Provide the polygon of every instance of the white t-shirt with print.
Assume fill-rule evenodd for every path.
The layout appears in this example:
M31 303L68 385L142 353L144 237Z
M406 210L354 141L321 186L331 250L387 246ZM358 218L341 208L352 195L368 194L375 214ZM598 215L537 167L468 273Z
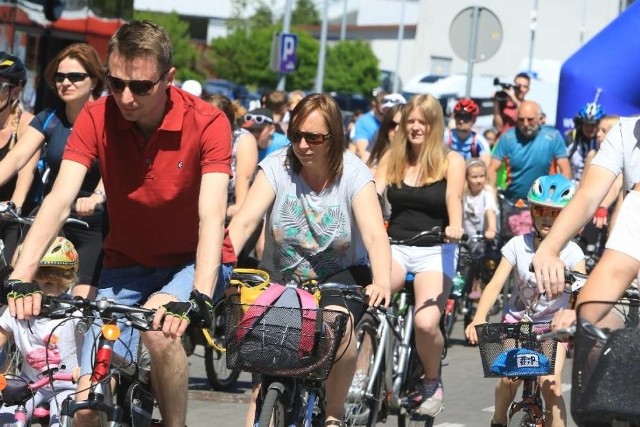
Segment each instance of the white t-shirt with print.
M277 196L267 214L265 238L265 249L261 266L271 273L275 281L287 279L294 274L304 280L315 278L323 279L353 266L368 265L368 256L358 227L353 214L352 205L354 198L373 178L369 168L353 154L345 150L342 176L331 185L319 192L313 191L302 178L285 165L287 148L266 157L259 165ZM285 277L277 277L283 272Z
M0 328L12 334L16 345L24 357L20 376L30 381L39 380L39 374L49 368L65 366L59 372L69 373L79 365L83 335L75 333L75 325L77 321L65 319L61 320L55 320L43 318L33 318L29 320L19 320L11 316L8 309L0 317ZM71 382L57 382L53 384L57 388L76 388Z
M623 173L625 191L630 191L636 183L640 182L640 116L633 117L622 117L617 124L613 126L607 134L597 153L592 161L592 164L604 167L612 172L616 175Z
M554 299L550 299L545 295L539 296L535 276L529 269L534 253L534 237L531 232L511 239L502 249L502 255L514 268L512 274L515 284L511 297L503 311L503 315L509 315L518 320L522 320L528 306L532 305L533 313L531 320L537 322L550 322L555 312L568 306L569 294L564 293ZM573 270L577 264L585 258L584 254L578 245L571 241L560 250L560 257L568 270Z

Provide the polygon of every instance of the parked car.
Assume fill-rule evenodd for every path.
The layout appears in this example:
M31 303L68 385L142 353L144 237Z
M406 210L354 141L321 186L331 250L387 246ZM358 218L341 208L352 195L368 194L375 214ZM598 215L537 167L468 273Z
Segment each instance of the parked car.
M429 73L422 73L415 76L411 79L404 85L403 92L415 94L431 93L433 87L435 83L448 76Z
M238 100L245 108L249 109L251 101L259 100L259 95L249 91L246 86L237 84L228 80L220 79L207 79L203 85L203 94L219 93L227 97L232 100Z

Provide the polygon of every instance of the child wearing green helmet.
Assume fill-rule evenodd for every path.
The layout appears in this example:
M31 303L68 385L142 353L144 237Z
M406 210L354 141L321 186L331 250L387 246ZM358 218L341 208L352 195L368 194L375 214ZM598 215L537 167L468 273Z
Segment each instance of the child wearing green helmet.
M4 347L7 342L13 337L17 348L23 355L20 377L27 382L33 382L41 378L40 374L49 369L57 368L58 372L79 374L79 351L82 347L83 336L75 331L76 322L65 319L51 319L34 317L28 320L20 320L11 316L8 309L0 317L0 347ZM40 263L35 280L41 293L46 296L59 296L66 293L77 281L78 255L72 243L63 237L56 237L50 245ZM34 407L48 401L50 410L50 426L58 426L58 407L61 402L76 391L76 386L70 382L55 381L53 385L40 388L34 395L27 406L27 415L30 419ZM8 407L3 405L0 409L0 425L7 425L14 422L15 406Z
M532 258L540 243L546 236L560 211L565 207L575 192L575 185L564 176L559 174L539 177L533 184L528 194L528 199L534 224L535 231L510 239L502 249L502 257L494 275L483 292L474 318L465 331L468 341L473 344L478 342L475 326L487 322L488 313L512 273L514 286L511 298L505 305L502 315L502 323L515 323L524 321L543 322L550 322L557 311L569 307L569 294L564 294L552 299L538 292L535 274L529 271ZM561 388L561 375L566 357L566 346L560 344L556 356L554 375L540 377L542 394L547 412L546 425L553 426L564 425L563 414L566 418L566 410ZM495 409L491 422L491 426L507 425L507 413L510 403L519 383L515 383L506 378L501 378L496 386ZM570 242L561 250L560 257L569 270L585 273L585 255L576 243Z

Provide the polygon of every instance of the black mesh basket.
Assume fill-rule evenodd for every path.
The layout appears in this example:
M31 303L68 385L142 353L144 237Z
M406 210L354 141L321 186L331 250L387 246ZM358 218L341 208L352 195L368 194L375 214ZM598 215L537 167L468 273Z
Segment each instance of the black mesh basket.
M248 305L230 302L225 302L226 326L226 359L228 369L240 370L267 375L322 380L326 379L332 366L338 346L344 333L348 314L342 312L324 309L304 310L300 308ZM253 310L254 315L251 319L246 318L249 310ZM257 311L260 315L255 317Z
M487 323L476 326L481 357L485 377L521 377L547 375L554 373L557 342L551 339L542 341L537 341L536 335L548 332L550 328L550 323L530 323L525 322L516 324L500 323Z
M574 352L571 397L571 414L578 425L595 424L611 425L614 420L627 421L633 425L640 425L640 349L639 310L640 303L637 299L620 301L616 303L604 302L586 302L579 305L577 327L574 343Z

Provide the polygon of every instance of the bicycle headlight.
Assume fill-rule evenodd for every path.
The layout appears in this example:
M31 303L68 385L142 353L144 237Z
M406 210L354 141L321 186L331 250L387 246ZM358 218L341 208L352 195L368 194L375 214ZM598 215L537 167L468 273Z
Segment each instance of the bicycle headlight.
M104 338L111 341L115 341L119 338L120 334L120 330L118 326L114 324L106 324L101 327L102 334Z
M493 259L485 259L485 268L489 271L493 271L496 269L497 265L496 261Z
M7 382L6 377L2 374L0 374L0 391L4 390L7 386Z

